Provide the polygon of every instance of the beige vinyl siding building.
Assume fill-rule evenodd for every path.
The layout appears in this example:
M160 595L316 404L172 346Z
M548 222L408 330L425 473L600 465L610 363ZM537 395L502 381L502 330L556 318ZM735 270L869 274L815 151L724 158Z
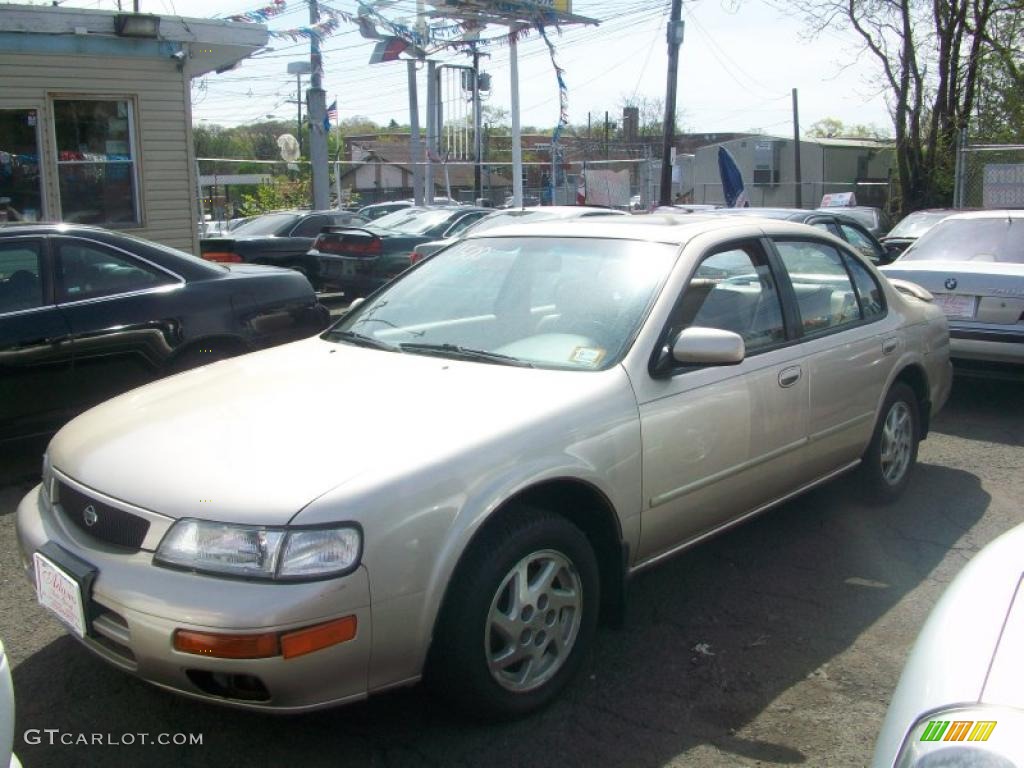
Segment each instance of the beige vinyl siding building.
M888 182L895 168L895 147L891 141L867 139L828 139L806 138L799 142L801 168L800 203L803 208L817 208L824 194L853 191L859 204L884 207L888 198ZM693 201L697 203L723 204L725 200L718 165L718 149L721 145L729 151L741 172L747 196L753 207L791 207L796 205L795 146L793 139L769 136L747 136L697 149L693 163L692 181Z
M198 183L191 131L190 83L194 76L229 67L265 44L268 32L261 25L56 8L0 5L0 221L6 205L6 219L63 221L96 224L198 253ZM121 18L158 27L154 36L126 36Z

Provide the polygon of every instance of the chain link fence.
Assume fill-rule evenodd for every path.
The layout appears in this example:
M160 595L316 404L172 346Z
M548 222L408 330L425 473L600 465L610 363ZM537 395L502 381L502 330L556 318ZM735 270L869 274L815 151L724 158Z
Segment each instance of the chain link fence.
M523 204L527 206L587 204L637 212L653 210L659 203L661 162L656 156L624 159L523 160ZM222 221L275 209L307 207L311 198L310 163L304 160L295 162L200 158L197 163L203 221ZM331 206L353 208L380 202L413 199L414 163L340 160L330 162ZM512 162L488 162L481 165L478 194L476 164L469 160L419 164L436 200L499 207L512 205ZM751 207L817 207L825 194L853 192L858 204L889 210L894 194L892 182L805 182L799 185L799 200L795 183L782 181L767 185L747 184L746 191ZM692 165L675 168L670 200L685 204L726 205L722 185L718 180L693 182ZM969 179L980 178L984 169L965 163L971 169ZM537 158L542 152L528 152L524 157Z
M647 211L658 199L659 161L642 159L555 162L532 160L523 162L523 204L529 206L586 204ZM201 216L204 221L221 221L270 210L310 205L310 163L304 160L295 162L202 158L197 159ZM413 198L413 163L363 162L337 160L330 163L331 206L354 207L375 203ZM463 161L420 163L425 178L429 178L435 200L499 207L511 205L513 190L511 162L489 162L479 166L481 196L477 194L476 163Z
M954 197L954 208L1024 208L1024 145L967 145L959 151Z

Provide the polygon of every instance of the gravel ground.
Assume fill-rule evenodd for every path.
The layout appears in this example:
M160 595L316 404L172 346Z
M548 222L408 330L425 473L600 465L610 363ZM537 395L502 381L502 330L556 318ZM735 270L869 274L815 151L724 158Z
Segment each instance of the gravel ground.
M559 701L538 715L510 724L480 726L448 711L421 686L386 694L347 708L288 718L253 715L185 701L109 668L76 644L39 608L20 571L14 540L13 509L32 481L10 481L0 489L0 632L13 662L17 702L16 750L26 766L367 766L661 766L866 765L903 662L924 618L947 584L982 545L1024 520L1024 413L1021 383L958 380L950 403L934 425L905 496L898 504L880 509L860 504L853 479L840 479L634 579L626 624L619 630L603 629L583 674ZM50 728L74 736L179 733L202 735L201 746L68 746L24 741L25 730Z

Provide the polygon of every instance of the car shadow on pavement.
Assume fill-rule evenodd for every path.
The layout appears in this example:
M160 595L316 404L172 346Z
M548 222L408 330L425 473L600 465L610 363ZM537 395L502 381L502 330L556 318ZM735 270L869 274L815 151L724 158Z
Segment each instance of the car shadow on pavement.
M1019 419L1008 418L1007 408L1019 408L1024 385L1021 381L1011 381L976 377L956 376L948 405L937 417L932 427L936 432L969 440L992 442L1015 447L1024 446L1024 430Z
M900 504L878 508L856 502L857 481L853 476L828 485L636 577L631 584L627 619L623 630L601 629L593 652L575 683L545 711L515 722L485 725L457 713L421 686L375 696L365 703L301 716L277 717L241 712L189 701L156 689L108 667L63 636L16 665L17 725L16 749L26 766L284 766L609 766L656 767L679 761L688 765L825 764L806 750L823 729L862 728L862 752L829 760L829 765L865 764L906 651L935 596L969 556L965 535L988 508L989 497L972 474L935 465L919 465ZM49 728L72 735L202 734L201 746L83 746L25 742L25 730ZM878 632L892 608L910 592L928 587L928 594L894 638L891 652L844 653L866 632ZM866 705L838 719L823 720L824 702L843 696ZM858 670L880 666L891 671L891 685L878 689L861 682ZM797 684L803 687L795 705L786 698ZM778 721L769 733L760 723L766 718Z

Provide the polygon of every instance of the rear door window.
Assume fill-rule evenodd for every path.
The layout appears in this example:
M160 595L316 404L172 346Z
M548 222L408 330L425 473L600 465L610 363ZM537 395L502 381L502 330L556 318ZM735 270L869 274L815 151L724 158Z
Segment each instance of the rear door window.
M140 291L176 283L175 279L161 270L96 243L74 240L57 239L56 243L57 265L57 292L59 301L68 302Z
M792 284L796 297L801 322L804 334L810 335L826 332L861 321L861 316L855 290L838 249L828 244L810 240L776 240L775 245Z
M0 314L36 308L43 305L43 282L41 244L38 240L19 240L0 243Z

